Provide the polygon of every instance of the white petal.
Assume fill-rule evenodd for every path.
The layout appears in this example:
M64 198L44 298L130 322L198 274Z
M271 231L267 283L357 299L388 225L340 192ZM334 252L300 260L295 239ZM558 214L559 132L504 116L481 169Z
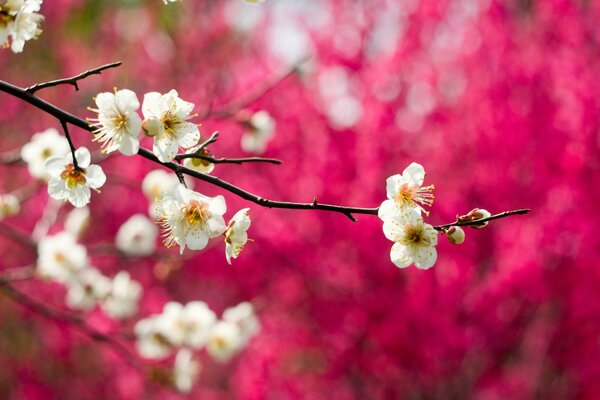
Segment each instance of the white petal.
M157 157L161 162L168 162L172 161L175 157L177 153L178 149L178 143L165 135L155 137L153 148L153 151Z
M400 240L402 236L404 229L404 225L400 219L396 219L385 220L383 226L383 231L386 238L394 242L396 242Z
M127 136L126 136L122 138L121 146L120 144L119 150L123 155L130 156L137 154L139 150L139 141L137 137Z
M91 195L89 187L85 185L78 185L69 191L68 196L68 201L75 207L83 207L89 203Z
M427 269L431 268L434 264L437 258L437 252L434 246L421 246L414 252L412 256L416 267L422 269Z
M115 94L108 92L99 93L95 98L95 99L99 112L105 114L112 114L115 110Z
M214 197L210 203L209 206L208 211L212 214L217 214L224 215L227 209L224 197L220 195L219 195L215 197Z
M201 250L205 248L208 243L209 238L202 230L198 228L194 228L189 231L186 236L186 243L188 247L193 250Z
M425 174L424 168L420 164L413 162L403 171L402 176L408 183L418 185L416 186L421 186L424 180Z
M59 178L51 178L48 184L48 192L49 196L57 200L62 200L67 199L69 195L69 191L66 186L66 181Z
M208 235L211 239L219 236L223 234L227 228L227 227L223 218L221 215L213 215L208 221Z
M90 165L91 159L91 155L88 149L84 147L81 147L75 151L75 156L77 160L78 166L82 168L86 168Z
M59 177L61 174L65 169L65 163L64 159L54 156L56 157L51 157L46 160L45 165L46 170L48 174L54 177Z
M175 128L177 137L177 141L180 147L184 148L188 148L192 147L196 145L200 139L200 133L197 125L189 122L182 122L177 124Z
M392 245L390 256L391 260L397 267L402 268L408 267L412 263L412 259L410 253L407 247L399 243L394 243L393 247Z
M133 91L126 89L122 89L117 92L115 98L115 102L118 110L124 113L138 109L140 105L139 101L136 95Z
M86 170L86 182L92 189L97 189L104 185L106 181L106 176L103 171L101 167L97 165L90 165Z
M398 174L391 176L386 179L386 191L388 199L392 200L396 200L395 199L399 192L401 184L404 183L403 180L402 176Z
M154 117L161 117L160 108L159 103L160 105L161 93L156 92L145 93L142 107L142 111L145 118Z

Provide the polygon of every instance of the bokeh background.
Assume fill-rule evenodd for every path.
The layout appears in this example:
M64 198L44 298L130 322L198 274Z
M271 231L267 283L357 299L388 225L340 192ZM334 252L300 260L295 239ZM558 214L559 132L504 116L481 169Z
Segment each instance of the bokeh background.
M478 206L494 212L527 207L531 214L497 221L482 230L469 229L465 244L455 247L440 236L437 264L430 270L398 269L389 260L390 242L384 238L378 217L357 215L357 224L336 213L263 209L200 181L194 188L207 195L224 194L231 215L239 208L250 207L253 221L249 234L254 239L232 266L227 266L221 241L198 253L161 249L155 256L131 260L111 250L117 228L135 212L147 213L148 203L140 189L141 179L157 165L136 157L112 156L102 162L109 182L91 201L92 225L84 239L96 266L109 276L124 268L145 286L139 317L160 311L166 301L204 300L217 312L245 300L254 302L263 328L243 353L224 365L202 356L203 370L189 398L218 399L531 399L596 399L600 389L600 296L598 220L600 147L600 2L584 0L301 0L269 0L257 7L236 0L187 0L166 6L159 0L100 1L46 0L40 10L46 17L40 39L26 44L23 54L0 53L1 79L21 86L72 75L120 59L124 66L81 81L78 93L68 86L45 90L38 95L81 117L92 117L93 95L119 87L142 93L177 89L183 99L194 102L200 115L228 106L265 86L301 60L309 60L246 108L252 111L267 110L277 122L276 132L264 155L283 159L285 164L218 165L213 174L269 199L310 202L316 195L320 202L376 208L385 198L385 179L416 160L427 169L426 183L436 185L436 201L427 222L446 223ZM155 399L187 397L150 380L104 344L93 341L69 324L42 318L0 293L0 399ZM10 152L25 144L34 133L59 125L55 119L5 94L0 94L0 150ZM210 148L217 157L245 157L239 143L244 127L232 118L212 114L201 121L203 138L218 129L221 139ZM1 222L29 234L43 212L48 197L42 187L24 206L22 212ZM35 280L15 283L20 290L53 307L66 310L62 286ZM0 268L5 269L35 263L35 253L4 236L0 238ZM23 164L0 166L1 192L8 192L32 183ZM136 319L119 325L97 310L83 317L89 324L114 335L130 334ZM87 132L72 128L75 143L98 149ZM70 205L63 206L51 231L58 231Z

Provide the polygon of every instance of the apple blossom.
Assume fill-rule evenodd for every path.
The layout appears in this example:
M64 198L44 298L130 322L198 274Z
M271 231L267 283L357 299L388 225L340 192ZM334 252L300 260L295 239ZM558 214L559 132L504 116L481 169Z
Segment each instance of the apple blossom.
M36 178L47 180L49 179L45 166L46 160L53 156L64 158L69 152L69 145L67 139L63 136L54 128L50 128L42 132L34 134L31 140L21 148L21 157L27 164L28 170L31 175Z
M145 94L142 109L145 120L143 121L142 127L148 136L154 137L153 152L161 162L168 162L172 161L177 153L179 148L190 148L197 144L200 138L200 133L198 127L194 124L186 121L196 115L190 115L195 105L179 98L176 89L162 95L157 92L153 92Z
M48 194L53 198L59 200L68 200L74 207L82 207L89 203L91 194L90 189L98 189L106 182L106 177L100 166L94 165L90 165L91 157L89 150L85 146L75 151L75 155L78 166L74 166L72 153L68 153L64 160L59 157L51 157L45 163L46 169L50 176L48 187Z
M115 88L114 93L107 92L99 93L95 98L97 109L88 108L92 111L98 113L98 119L90 119L96 129L94 132L95 136L94 140L102 143L103 152L110 153L118 149L123 155L130 156L136 154L139 149L139 134L141 129L142 121L136 111L140 106L137 96L133 91L127 89L117 90Z
M407 267L412 264L421 269L427 269L433 266L437 257L437 253L435 247L437 243L437 232L431 225L424 223L422 218L414 208L408 208L400 215L392 217L384 221L383 230L386 237L390 240L395 242L391 250L391 259L394 264L400 268Z
M237 212L230 221L224 234L225 238L226 252L226 258L228 263L231 264L231 258L237 258L248 240L248 237L246 232L250 226L251 222L250 218L248 214L249 208L244 208Z
M163 231L163 240L166 247L170 247L176 244L180 246L181 254L186 246L193 250L200 250L206 247L209 239L219 236L225 232L226 228L223 216L226 210L226 205L223 196L209 197L193 191L180 184L172 190L168 191L159 202L160 224Z

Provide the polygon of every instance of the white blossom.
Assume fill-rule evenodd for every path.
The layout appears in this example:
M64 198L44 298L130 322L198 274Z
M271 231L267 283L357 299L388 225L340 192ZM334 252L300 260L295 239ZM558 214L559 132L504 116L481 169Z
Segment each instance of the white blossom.
M215 164L207 160L199 158L184 158L183 165L188 168L196 171L201 173L210 174L214 170ZM193 154L197 152L200 146L200 145L191 148L184 153L186 154ZM199 154L202 155L209 156L210 154L206 149L202 149Z
M245 345L251 338L257 334L260 328L260 324L254 312L254 308L250 302L243 302L235 306L228 308L223 312L222 319L225 321L237 324L240 330L242 345Z
M199 301L193 301L185 305L175 302L168 302L164 307L161 317L170 327L166 335L167 339L175 345L179 346L184 345L197 349L203 347L206 343L210 335L213 326L216 320L216 316L212 310L203 302Z
M88 266L87 251L84 246L77 244L74 236L67 232L61 232L52 236L47 236L41 239L38 244L38 250L37 271L43 277L56 280L63 283L69 282L77 278L78 273Z
M116 319L123 319L135 315L138 309L138 303L143 291L142 286L137 282L132 279L127 271L120 271L112 280L110 289L106 296L101 303L102 307L107 314Z
M384 221L383 230L386 237L390 240L395 242L391 250L391 259L394 264L400 268L407 267L412 264L421 269L427 269L433 266L437 258L437 253L435 247L437 244L437 232L431 225L424 223L422 218L415 209L409 208L400 215L392 217Z
M431 206L435 197L432 193L434 189L434 185L426 186L422 186L425 176L424 168L420 164L412 162L401 174L394 175L386 179L386 188L388 200L385 200L381 205L378 212L379 217L384 221L391 216L402 214L406 208L410 208L415 209L420 215L421 211L428 213L423 207L424 205Z
M89 203L91 195L90 188L97 190L105 183L106 177L100 166L94 165L90 165L91 157L89 150L85 146L75 151L75 155L79 169L73 163L72 153L68 153L64 160L59 157L51 157L46 162L46 169L50 176L50 180L48 184L48 194L53 198L59 200L68 200L74 207L82 207Z
M242 348L244 341L239 326L235 323L227 321L219 321L213 327L210 338L207 345L207 351L216 361L223 362L227 361L236 354Z
M134 331L137 337L136 346L138 351L142 357L150 359L163 359L170 355L174 348L174 344L170 342L167 335L172 327L168 320L165 319L162 314L158 314L139 320L135 326Z
M63 136L53 127L42 132L34 134L31 140L22 147L21 152L21 157L27 164L29 173L34 177L40 179L48 180L49 177L46 171L45 164L47 159L54 156L64 158L69 152L69 145L67 139Z
M179 181L176 176L161 169L157 169L149 172L144 178L142 182L142 190L143 192L149 200L153 201L162 197L165 193L178 185Z
M252 153L261 154L266 150L267 143L273 137L275 126L275 121L267 111L262 110L253 114L246 123L249 129L243 135L241 139L241 146L244 151Z
M161 162L169 162L174 159L180 147L185 149L190 148L197 144L200 138L200 133L198 127L194 124L186 121L195 116L191 114L195 104L184 101L179 98L176 90L172 90L166 94L161 95L160 93L156 92L147 93L144 98L142 109L145 120L143 121L142 127L148 136L154 137L153 152Z
M248 214L249 208L244 208L237 212L230 221L225 232L226 258L228 263L231 264L231 258L237 258L248 240L247 231L249 229L251 222L250 218Z
M158 236L158 229L152 221L142 214L135 214L122 224L117 233L115 239L116 247L128 256L138 257L151 255L155 251L156 245L156 240Z
M179 185L172 190L167 192L159 202L160 221L163 231L163 240L166 247L170 247L176 244L179 245L182 253L186 246L193 250L200 250L207 246L209 239L217 237L225 232L226 228L223 216L226 210L226 205L223 196L209 197L188 189L182 185Z
M142 124L141 118L136 111L140 106L137 96L132 90L124 89L117 91L116 88L114 93L106 92L100 93L94 98L98 109L89 109L99 114L97 119L90 119L96 129L94 132L95 136L94 140L102 143L103 152L110 153L118 149L123 155L130 156L136 154L139 149L139 135Z
M11 194L2 194L0 197L0 220L10 216L15 215L19 212L21 208L19 199L15 196Z
M189 349L183 348L178 351L175 359L173 373L173 383L176 389L182 393L189 393L200 372L200 363L193 359L192 353Z
M97 270L91 267L86 267L77 274L74 279L67 282L68 290L66 298L66 302L69 307L76 310L87 311L91 310L97 303L107 295L110 290L111 284L109 279L104 276Z
M2 21L0 21L0 46L4 47L8 47L8 38L10 37L12 41L11 45L11 49L14 53L18 53L22 52L25 42L29 40L37 38L41 32L40 23L44 18L39 12L43 0L8 0L0 3L0 11L2 14Z
M453 244L454 244L458 245L463 243L465 239L465 233L463 229L461 227L457 226L452 226L445 231L449 241Z
M70 211L67 216L64 223L64 230L72 234L76 238L81 238L88 228L90 224L90 209L87 207L83 207L81 208L75 208Z

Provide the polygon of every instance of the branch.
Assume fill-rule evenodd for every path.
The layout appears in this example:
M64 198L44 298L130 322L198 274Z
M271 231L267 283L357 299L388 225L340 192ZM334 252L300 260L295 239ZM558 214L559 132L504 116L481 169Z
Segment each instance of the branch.
M77 82L91 75L96 74L101 74L102 71L110 68L114 68L120 66L123 62L115 62L113 63L107 64L84 72L72 77L55 80L42 83L38 83L31 86L25 89L26 92L33 94L39 90L50 87L57 86L63 84L68 84L73 85L76 91L80 90Z
M269 208L293 209L306 210L310 209L337 212L345 215L353 221L357 221L352 214L360 214L377 215L378 207L370 208L350 207L326 204L321 204L315 201L308 203L300 203L269 200L251 193L219 178L194 171L172 162L166 163L160 162L156 156L150 151L144 148L139 148L138 155L163 166L171 170L176 173L187 175L212 184L230 192L246 200L253 202L258 205ZM20 99L53 116L62 122L71 124L93 133L94 128L89 125L87 121L67 112L48 102L37 97L24 89L0 80L0 90Z
M522 215L526 214L532 210L529 209L516 209L518 210L507 211L485 218L469 221L460 221L458 220L452 223L441 225L433 226L433 228L439 231L442 231L453 226L478 226L486 222L515 215Z
M183 159L187 159L191 158L204 160L214 164L223 164L227 163L234 164L241 164L251 162L261 162L281 165L280 164L284 163L281 160L273 158L254 157L242 158L216 158L209 156L198 154L192 153L190 154L183 154L177 155L175 159L178 161Z

